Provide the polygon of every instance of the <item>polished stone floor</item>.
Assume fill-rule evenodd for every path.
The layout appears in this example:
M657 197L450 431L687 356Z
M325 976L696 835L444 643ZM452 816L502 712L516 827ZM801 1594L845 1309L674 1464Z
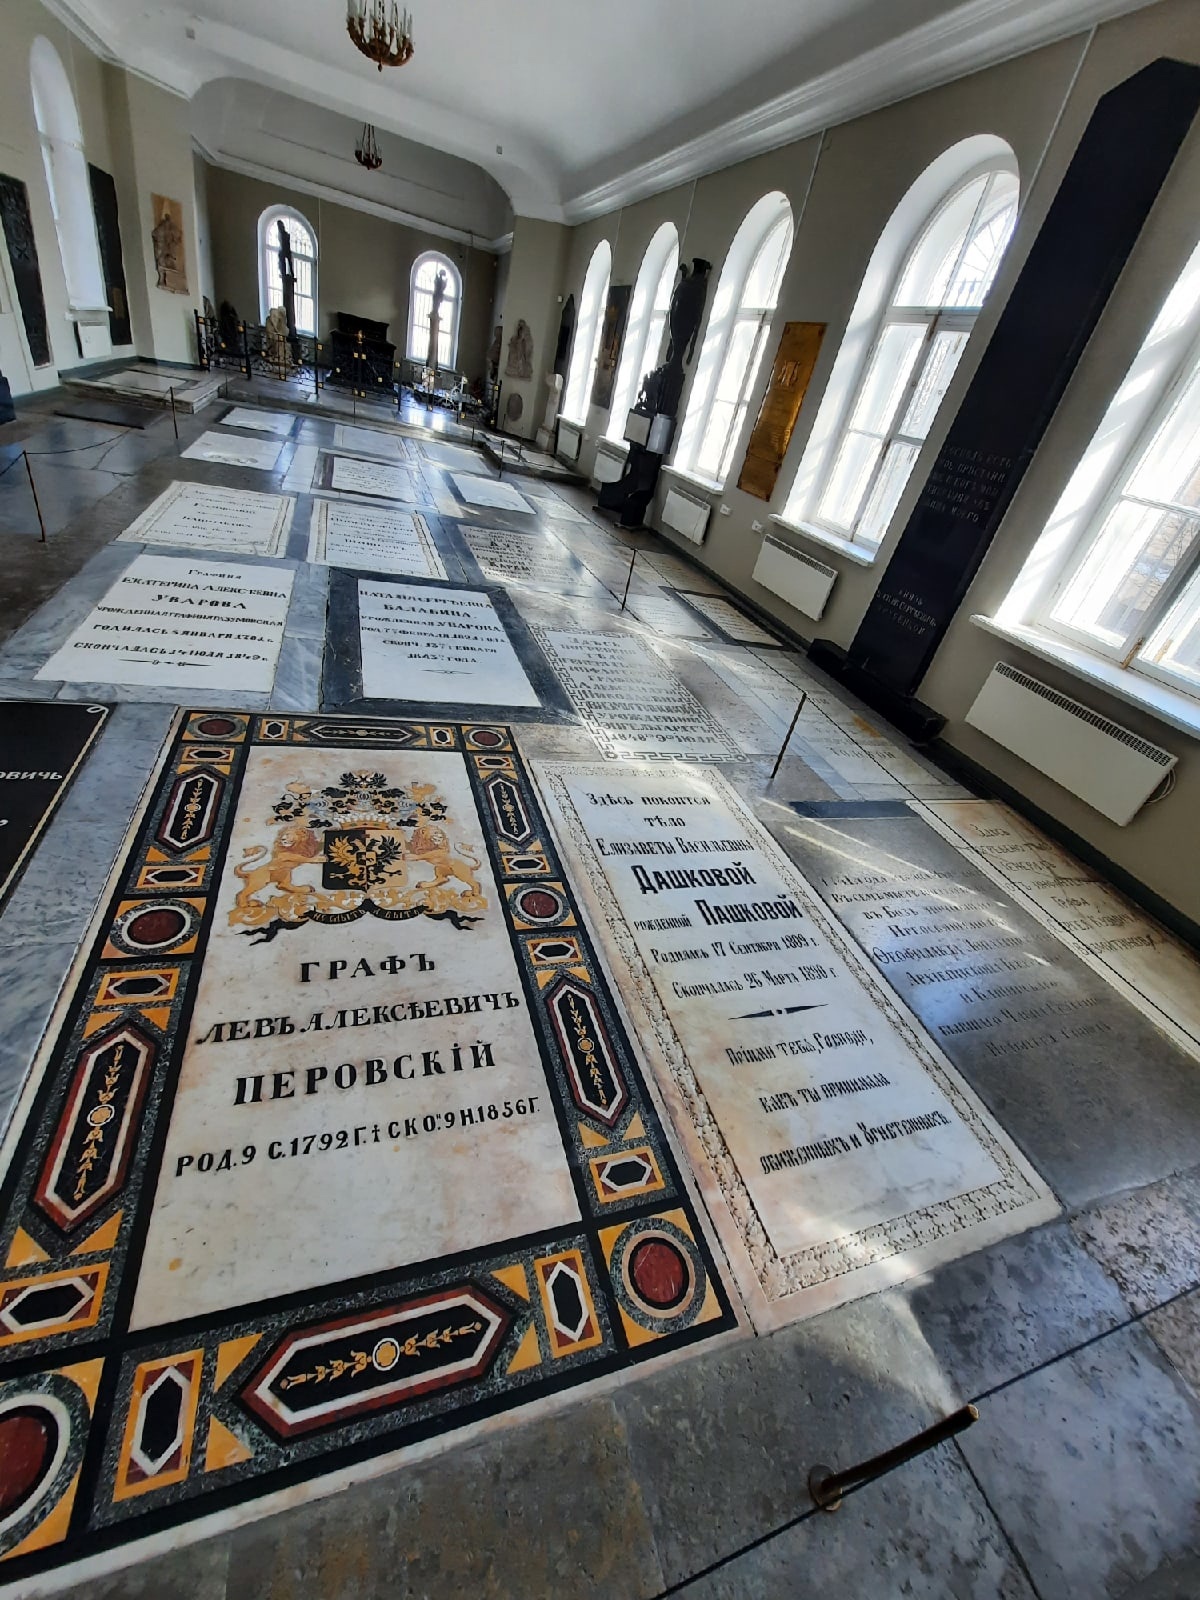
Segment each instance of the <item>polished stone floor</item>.
M1200 1596L1200 1065L1192 1022L1198 969L1187 951L1151 925L1133 979L1077 929L1062 928L1017 872L1007 879L971 843L972 813L982 803L808 666L786 640L738 645L686 596L728 596L681 549L604 525L590 494L504 471L470 451L469 426L324 396L321 415L274 386L231 384L229 399L298 414L272 471L182 453L206 432L221 431L224 402L136 432L52 415L52 399L0 427L0 535L5 549L0 698L99 700L115 707L0 917L0 1102L7 1117L73 961L185 688L36 676L135 559L155 548L117 539L174 482L291 494L298 498L282 553L254 563L289 576L290 600L271 689L226 689L202 702L282 714L330 709L331 569L308 559L312 509L331 453L367 460L362 439L335 441L338 424L380 431L381 459L413 473L447 582L501 586L543 706L542 673L559 675L579 718L526 709L514 724L526 759L599 761L647 750L663 728L620 720L605 697L602 672L583 682L586 636L609 635L608 658L667 686L653 701L675 737L693 716L695 758L717 767L929 1031L1062 1205L1052 1221L767 1334L730 1340L502 1425L323 1498L179 1547L176 1534L136 1566L76 1585L88 1597L868 1596L1152 1600ZM875 934L850 880L1007 928L1055 984L1023 1012L984 1016ZM896 1443L969 1399L981 1420L955 1441L849 1497L835 1515L814 1511L805 1486L814 1462L852 1463ZM532 510L479 503L464 478L514 486ZM1091 886L1099 906L1148 927L1099 880ZM770 776L801 691L808 697L783 764ZM22 451L28 449L48 539L41 543Z

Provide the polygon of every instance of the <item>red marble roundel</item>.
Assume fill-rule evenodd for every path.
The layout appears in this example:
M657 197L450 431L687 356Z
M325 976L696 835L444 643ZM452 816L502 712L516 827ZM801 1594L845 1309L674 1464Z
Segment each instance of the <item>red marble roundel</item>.
M539 889L528 889L519 896L518 904L521 912L534 921L546 921L555 917L561 909L561 902L558 896L548 891Z
M237 723L231 719L223 717L210 717L193 725L195 730L209 737L224 737L234 732L237 727Z
M11 1515L34 1494L54 1460L59 1434L58 1422L49 1410L32 1402L0 1415L0 1518Z
M188 920L185 914L174 906L155 906L139 913L127 923L124 932L128 943L149 948L161 947L179 938L188 926Z
M659 1310L669 1310L683 1299L688 1290L690 1277L687 1263L679 1249L664 1239L656 1237L636 1244L630 1256L628 1271L634 1288L647 1303Z
M503 736L494 730L486 729L477 729L472 732L471 738L474 745L485 748L493 748L503 743Z

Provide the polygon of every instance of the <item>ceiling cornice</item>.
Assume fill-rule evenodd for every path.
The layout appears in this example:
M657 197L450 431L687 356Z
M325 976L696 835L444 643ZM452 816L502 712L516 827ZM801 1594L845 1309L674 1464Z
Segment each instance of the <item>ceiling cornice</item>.
M112 61L117 55L115 32L108 18L84 0L42 0L45 9L86 44L91 51L102 59Z
M875 110L1151 4L1156 0L1040 0L1035 12L1026 0L968 0L954 11L805 82L751 110L565 200L562 210L567 223L578 224L691 180L812 135Z
M297 176L292 173L263 165L220 151L212 151L193 135L193 146L209 165L272 184L280 185L337 205L492 254L501 254L512 248L512 232L487 240L474 234L362 196Z

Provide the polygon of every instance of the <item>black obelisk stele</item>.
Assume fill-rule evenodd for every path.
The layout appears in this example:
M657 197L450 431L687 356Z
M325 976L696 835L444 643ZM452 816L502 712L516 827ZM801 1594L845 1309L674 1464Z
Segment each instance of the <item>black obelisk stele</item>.
M936 733L943 719L911 700L1012 500L1200 106L1200 67L1161 57L1105 94L1096 106L1013 288L926 483L848 652L818 639L809 653L915 735Z

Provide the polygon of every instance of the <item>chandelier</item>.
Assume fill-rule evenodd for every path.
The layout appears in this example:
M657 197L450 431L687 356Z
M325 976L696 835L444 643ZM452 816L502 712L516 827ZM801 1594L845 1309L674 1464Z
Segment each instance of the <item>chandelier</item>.
M375 127L365 122L355 147L355 158L358 163L369 171L379 170L383 163L383 159L377 145Z
M357 49L375 63L381 73L384 65L401 66L410 60L414 51L411 14L407 9L400 11L396 0L347 0L347 30Z

